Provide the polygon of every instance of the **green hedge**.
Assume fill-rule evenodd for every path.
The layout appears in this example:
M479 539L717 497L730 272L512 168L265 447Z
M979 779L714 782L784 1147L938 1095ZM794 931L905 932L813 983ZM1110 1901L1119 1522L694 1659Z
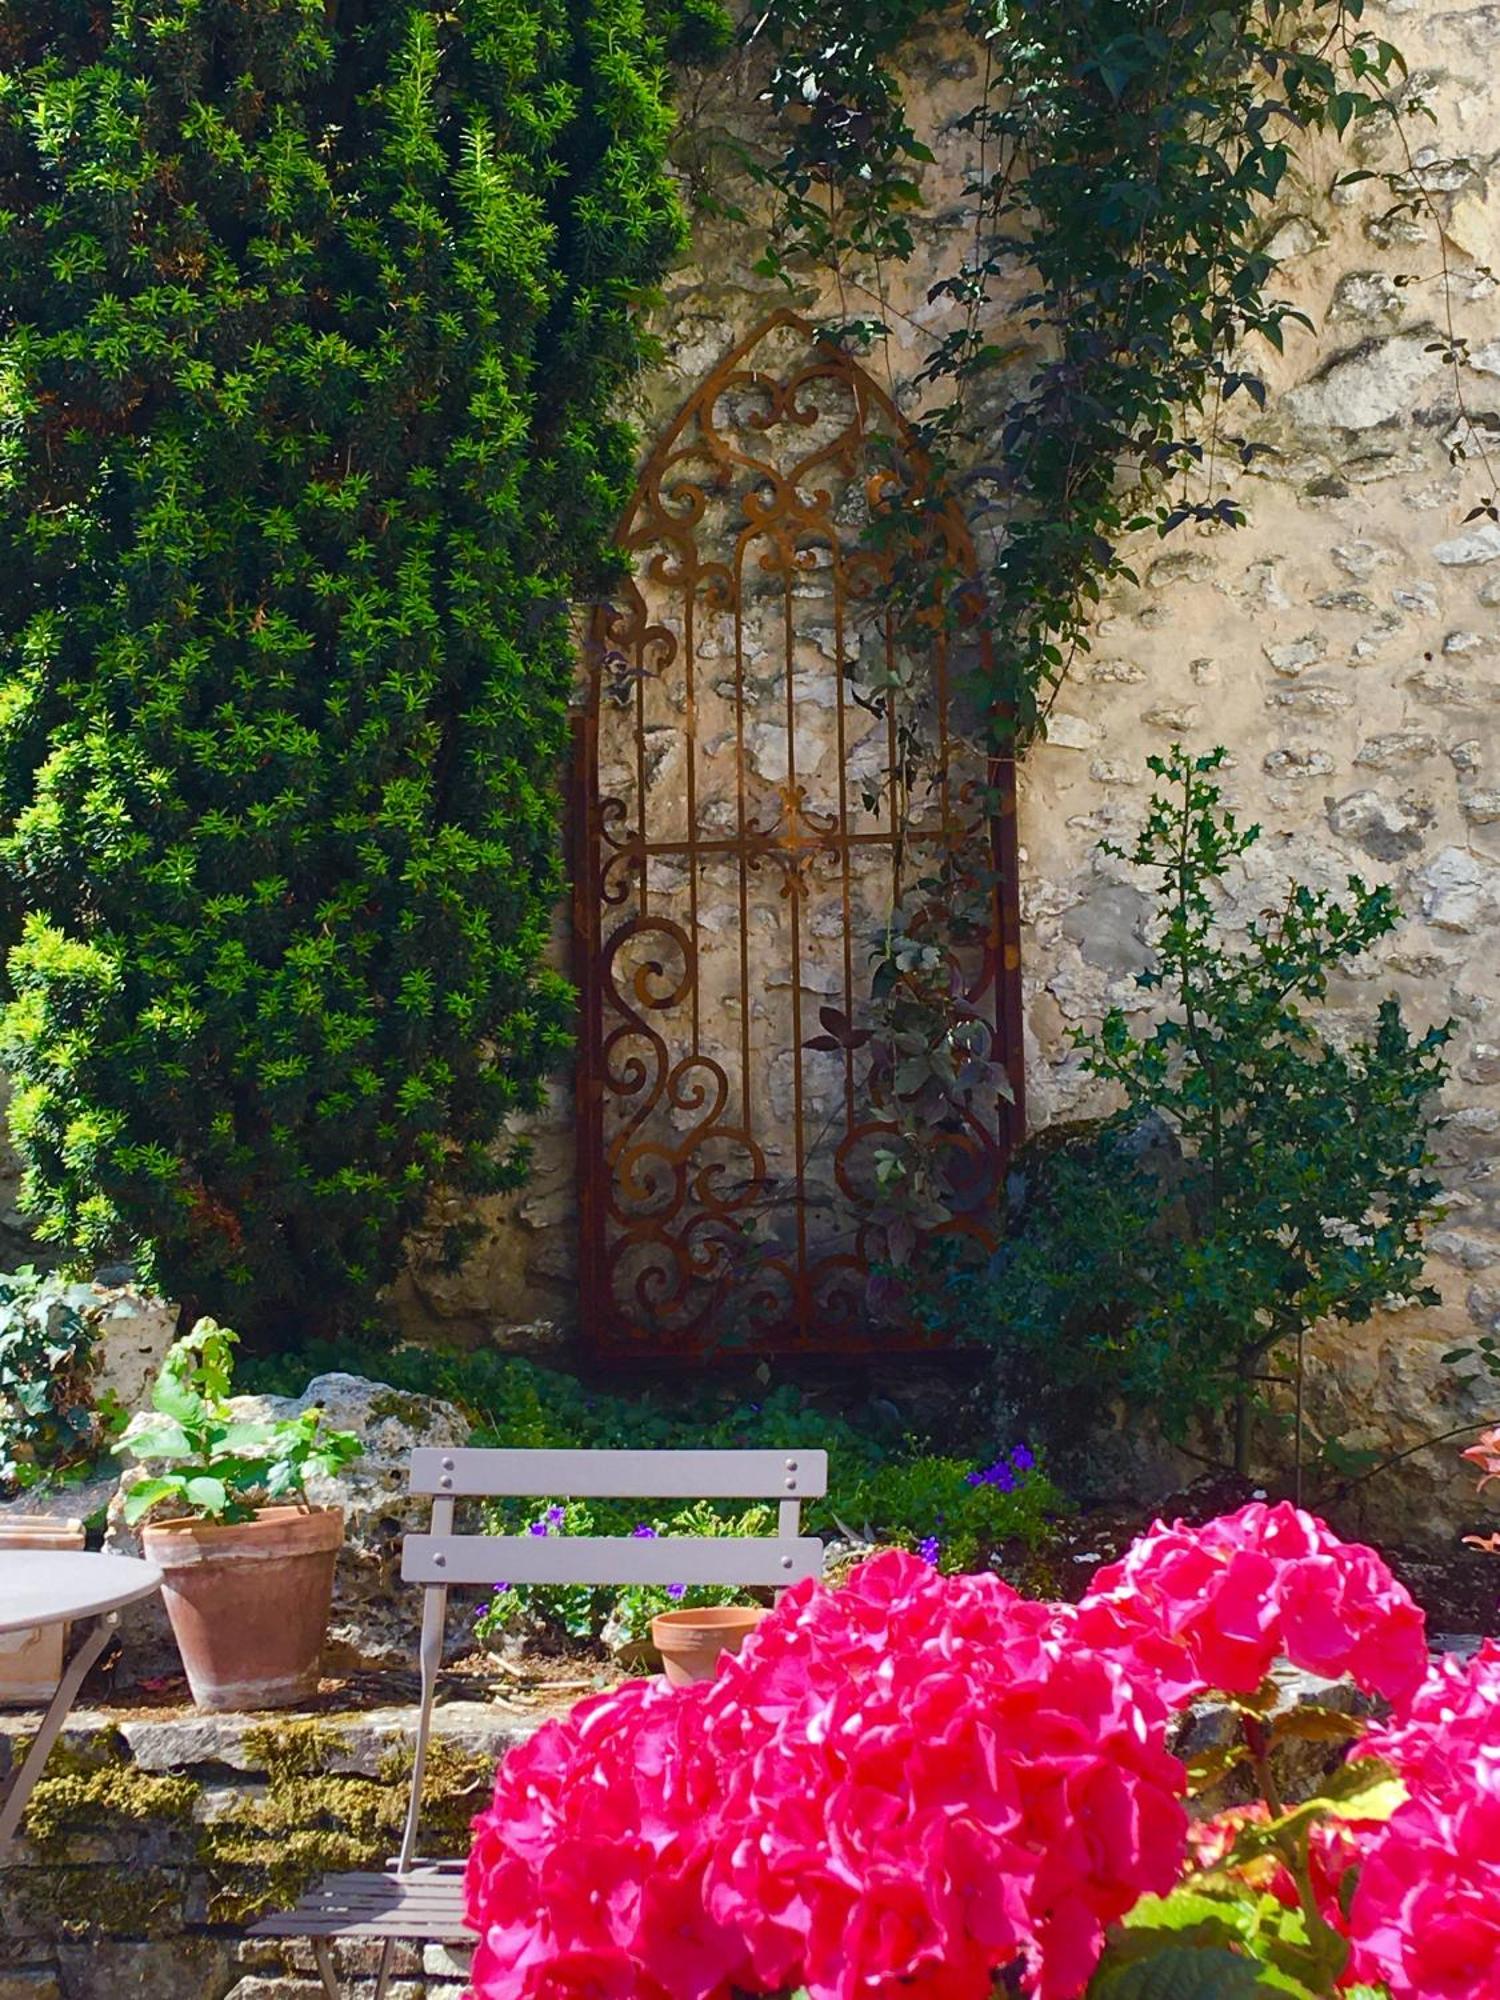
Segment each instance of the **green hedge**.
M522 1156L493 1142L567 1044L570 994L539 964L559 883L556 776L574 657L564 603L600 581L633 450L609 406L642 354L635 309L679 247L683 220L664 165L670 122L660 43L634 0L50 0L10 15L0 66L0 853L17 941L3 1031L29 1210L43 1239L86 1259L133 1258L147 1283L271 1340L363 1323L439 1180L484 1189L516 1176ZM672 24L705 46L714 11L697 5Z

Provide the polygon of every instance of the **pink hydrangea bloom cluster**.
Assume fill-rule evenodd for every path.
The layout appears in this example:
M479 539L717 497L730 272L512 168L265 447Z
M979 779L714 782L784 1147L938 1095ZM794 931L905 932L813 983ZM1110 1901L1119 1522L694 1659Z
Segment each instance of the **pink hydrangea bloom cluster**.
M1368 1737L1363 1748L1392 1762L1412 1795L1366 1844L1349 1913L1353 1978L1386 1984L1395 2000L1495 2000L1500 1994L1500 1643L1491 1641L1469 1662L1441 1662L1399 1719Z
M1350 1926L1353 1976L1388 1981L1395 2000L1500 2000L1500 1647L1427 1681L1422 1615L1377 1555L1292 1506L1255 1504L1201 1527L1157 1523L1075 1608L1027 1602L994 1576L945 1576L916 1557L890 1552L861 1565L840 1589L799 1585L709 1683L681 1691L639 1680L578 1707L507 1758L477 1832L467 1880L475 2000L719 2000L806 1987L813 2000L985 2000L997 1969L1013 1967L1036 2000L1075 2000L1089 1982L1109 1923L1177 1880L1187 1851L1183 1768L1164 1746L1172 1712L1204 1691L1253 1692L1279 1657L1329 1678L1345 1674L1398 1706L1370 1746L1400 1767L1414 1795L1387 1826L1325 1827L1314 1835L1314 1885L1328 1921L1343 1924L1349 1866L1364 1861ZM1233 1818L1198 1835L1199 1865L1233 1836Z
M1248 1694L1259 1687L1278 1658L1331 1680L1350 1674L1362 1689L1397 1703L1412 1696L1428 1666L1422 1613L1374 1549L1341 1541L1318 1519L1293 1505L1254 1503L1202 1526L1157 1522L1118 1562L1100 1570L1074 1616L1079 1641L1127 1662L1136 1678L1151 1683L1174 1708L1210 1690Z
M675 1693L641 1681L582 1705L507 1757L477 1836L467 1875L470 1919L481 1936L471 1977L477 2000L726 2000L732 1989L765 1994L805 1985L813 1999L983 2000L999 1967L1020 1965L1027 1991L1045 2000L1068 2000L1087 1984L1108 1924L1176 1878L1186 1839L1182 1768L1163 1748L1163 1708L1118 1663L1077 1644L1052 1607L1025 1602L994 1576L943 1576L923 1561L894 1551L870 1559L838 1590L799 1585L710 1683Z

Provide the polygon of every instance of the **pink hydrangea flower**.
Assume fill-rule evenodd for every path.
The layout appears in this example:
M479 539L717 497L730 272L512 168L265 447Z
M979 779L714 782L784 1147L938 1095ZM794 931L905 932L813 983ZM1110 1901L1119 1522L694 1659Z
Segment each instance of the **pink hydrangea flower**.
M1350 1674L1363 1689L1397 1703L1411 1697L1427 1666L1423 1615L1374 1549L1341 1541L1321 1521L1288 1503L1254 1503L1200 1527L1158 1522L1116 1563L1101 1569L1070 1620L1078 1641L1123 1660L1175 1708L1210 1690L1247 1694L1259 1687L1277 1659L1330 1679Z
M1384 1982L1395 2000L1494 2000L1500 1989L1500 1761L1490 1760L1487 1772L1476 1772L1473 1794L1450 1810L1419 1796L1401 1807L1371 1845L1362 1862L1350 1912L1349 1927L1354 1950L1350 1972L1363 1982Z
M581 1705L506 1758L491 1809L477 1820L467 1880L469 1917L479 1935L471 1982L478 2000L728 2000L730 1990L768 1994L805 1984L813 2000L987 2000L997 1968L1015 1965L1038 2000L1073 2000L1090 1978L1107 1928L1147 1890L1164 1891L1175 1879L1185 1842L1182 1768L1162 1745L1163 1712L1118 1663L1074 1642L1050 1607L1025 1602L994 1576L945 1577L919 1559L892 1551L862 1564L840 1590L797 1586L710 1683L678 1692L640 1681Z
M1361 1749L1391 1762L1412 1794L1388 1822L1370 1835L1349 1912L1353 1974L1368 1982L1384 1981L1395 2000L1495 2000L1500 1993L1500 1644L1492 1640L1467 1662L1451 1658L1437 1664L1403 1714L1385 1728L1371 1732Z

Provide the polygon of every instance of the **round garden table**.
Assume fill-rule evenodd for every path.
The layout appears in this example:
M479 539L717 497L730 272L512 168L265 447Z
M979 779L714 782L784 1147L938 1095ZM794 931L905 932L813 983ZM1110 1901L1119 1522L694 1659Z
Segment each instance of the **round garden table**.
M89 1626L67 1666L24 1761L0 1807L0 1855L16 1833L26 1803L86 1675L103 1650L116 1625L120 1608L157 1592L163 1579L160 1570L147 1562L121 1556L80 1551L0 1550L0 1635L64 1622Z

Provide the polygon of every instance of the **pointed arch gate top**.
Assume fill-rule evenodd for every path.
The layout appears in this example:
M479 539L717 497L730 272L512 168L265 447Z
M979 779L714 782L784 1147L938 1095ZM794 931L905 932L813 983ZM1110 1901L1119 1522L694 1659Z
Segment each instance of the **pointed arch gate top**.
M962 726L960 654L983 647L982 630L935 631L920 660L922 771L911 783L911 734L898 741L892 686L913 684L891 586L892 559L869 528L893 492L916 495L947 572L969 577L973 558L959 509L924 491L902 418L868 374L791 312L780 312L730 352L684 406L649 456L618 539L634 568L616 603L596 613L577 774L575 956L582 1008L578 1080L582 1309L585 1334L602 1351L633 1355L855 1348L912 1338L905 1326L881 1323L867 1279L883 1248L870 1214L881 1141L892 1131L864 1092L864 1057L818 1032L823 1008L854 1018L869 994L870 946L924 860L978 843L993 891L991 917L965 977L1015 1094L980 1107L953 1136L973 1210L997 1189L1022 1116L1013 772L972 749Z

